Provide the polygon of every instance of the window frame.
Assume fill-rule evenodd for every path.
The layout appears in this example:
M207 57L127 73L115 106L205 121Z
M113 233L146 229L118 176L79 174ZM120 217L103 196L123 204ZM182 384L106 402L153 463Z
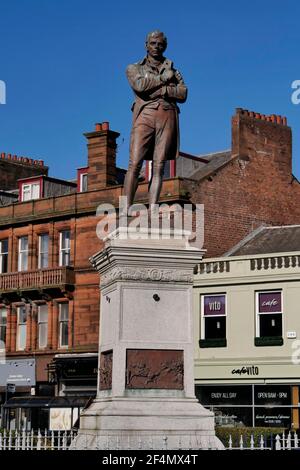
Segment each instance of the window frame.
M62 230L58 233L60 234L59 241L59 266L70 266L71 264L71 230L69 229L64 229L66 230ZM63 234L63 233L67 233L65 232L69 232L69 247L67 248L62 248ZM66 254L67 252L69 257L69 261L67 264L63 264L63 254Z
M1 341L5 344L4 345L6 344L7 328L8 314L8 308L4 306L0 306L0 350L2 350L1 345ZM5 322L2 322L2 318L3 318L1 314L2 311L5 311ZM5 332L4 337L4 341L2 338L1 340L2 333L2 328L4 328Z
M284 335L284 331L283 302L283 290L281 289L273 289L275 290L269 289L271 290L260 290L255 292L255 329L256 327L255 333L255 337L258 338L269 338L266 336L261 336L260 333L260 315L264 315L281 314L282 318L281 325L282 323L282 332L281 336L283 339ZM259 312L259 295L262 294L281 294L281 311L271 312Z
M40 181L36 182L35 180L35 182L31 182L25 183L22 184L22 202L27 202L27 201L40 199L41 192L41 188ZM33 197L33 187L36 186L38 187L38 196ZM26 200L24 196L25 194L26 191L29 195L29 198L27 199ZM26 190L25 192L25 188L28 188L27 192Z
M18 272L21 272L28 271L29 253L29 239L28 235L23 235L25 236L20 236L18 239ZM21 262L25 253L27 254L26 265L26 269L21 269L22 263L23 262ZM25 238L27 239L27 250L21 250L21 247L22 239L26 239Z
M87 192L88 190L88 172L84 173L80 173L80 192ZM86 177L86 189L83 189L83 177Z
M49 241L50 239L49 234L50 233L47 232L39 234L38 247L38 269L47 269L49 266ZM43 236L47 236L48 237L47 246L47 250L46 252L42 252L41 250L42 242L42 238ZM47 266L41 266L42 262L41 264L42 256L40 255L44 255L47 254Z
M58 345L60 349L68 349L69 347L69 342L70 338L69 331L69 323L70 315L69 306L69 302L59 302L58 306L59 310L58 315L58 323L59 321L58 330L59 337L58 340ZM67 325L67 344L62 344L62 331L63 333L62 325L66 323ZM67 320L65 319L61 320L62 306L67 306L67 307Z
M9 246L9 239L7 238L5 238L0 240L0 274L3 274L8 272L8 264ZM6 240L7 242L7 251L2 251L3 249L3 244ZM6 260L7 270L3 270L4 260L6 256Z
M24 351L26 350L27 336L27 327L28 315L28 311L26 306L25 304L23 305L19 305L17 308L17 321L16 348L17 351ZM25 335L24 348L21 348L20 345L20 326L24 326L25 324ZM21 323L20 322L20 310L24 308L25 310L26 318L25 322Z
M171 179L176 177L177 176L176 169L176 160L169 160L168 162L167 160L164 170L163 179ZM145 164L145 178L149 183L152 177L152 160L147 160ZM166 176L166 169L169 164L169 174L170 175Z
M225 317L225 340L227 337L227 319L226 319L228 315L227 312L227 305L228 301L226 293L222 292L223 293L201 294L201 315L200 336L200 340L208 340L205 336L205 318L218 317ZM225 314L219 315L214 314L212 315L205 315L204 312L204 301L205 297L222 297L220 296L225 297Z
M46 349L48 345L48 338L49 318L49 305L46 303L42 304L37 305L38 313L37 311L37 316L38 344L38 349ZM46 325L46 341L45 345L41 345L40 342L41 335L40 332L40 328L42 325ZM47 320L45 321L41 321L40 316L40 311L41 307L47 307Z

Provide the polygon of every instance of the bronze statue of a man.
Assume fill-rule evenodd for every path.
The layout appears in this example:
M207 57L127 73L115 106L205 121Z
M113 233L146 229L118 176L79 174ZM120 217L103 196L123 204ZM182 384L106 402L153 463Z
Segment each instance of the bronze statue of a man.
M127 198L128 206L132 205L137 187L139 174L144 160L152 160L152 176L149 185L149 206L158 202L162 184L165 162L172 159L176 158L179 143L178 108L177 103L185 103L187 95L187 90L180 72L173 67L173 63L162 55L167 48L167 39L161 31L153 31L147 35L146 44L147 56L141 61L127 67L127 77L135 95L135 101L132 108L133 112L133 121L130 144L130 156L129 165L124 184L124 194Z

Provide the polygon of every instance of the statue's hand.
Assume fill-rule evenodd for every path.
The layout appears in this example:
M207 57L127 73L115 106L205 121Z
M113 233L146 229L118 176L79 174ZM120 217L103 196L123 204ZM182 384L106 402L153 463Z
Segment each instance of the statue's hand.
M172 69L168 69L164 71L160 76L163 83L166 83L171 80L174 76L174 71Z
M176 70L175 75L176 78L178 82L179 82L183 81L183 77L182 76L178 70Z

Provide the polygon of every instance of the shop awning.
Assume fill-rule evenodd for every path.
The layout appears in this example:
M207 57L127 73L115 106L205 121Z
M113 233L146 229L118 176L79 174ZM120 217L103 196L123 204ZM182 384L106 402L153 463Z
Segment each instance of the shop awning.
M14 397L9 399L4 405L5 408L57 408L84 407L87 403L89 401L89 397L49 397L27 396L21 397Z

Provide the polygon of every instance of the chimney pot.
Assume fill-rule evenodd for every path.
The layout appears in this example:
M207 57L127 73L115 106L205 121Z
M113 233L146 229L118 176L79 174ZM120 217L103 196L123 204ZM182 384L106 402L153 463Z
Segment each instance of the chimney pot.
M7 159L11 159L11 154L7 154Z
M95 130L97 131L101 131L102 129L102 124L100 123L96 123L95 126Z
M6 154L3 152L1 154L1 158L4 159L5 159Z
M105 131L109 130L109 122L103 122L102 125L102 130L106 130Z
M286 126L287 124L287 119L288 118L284 117L282 119L282 124Z

